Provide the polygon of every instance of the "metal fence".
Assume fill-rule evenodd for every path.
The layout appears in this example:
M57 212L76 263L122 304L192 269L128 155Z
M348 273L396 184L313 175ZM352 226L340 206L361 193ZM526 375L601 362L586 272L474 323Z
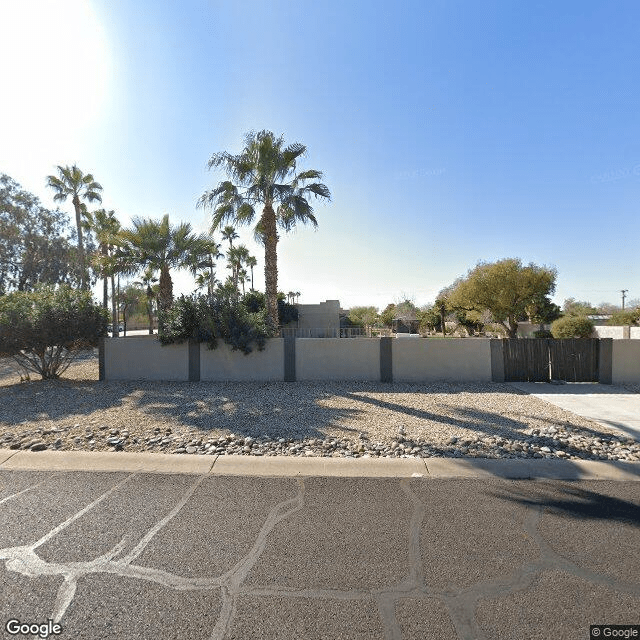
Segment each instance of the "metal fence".
M281 328L280 337L311 338L348 338L367 337L366 331L362 328Z

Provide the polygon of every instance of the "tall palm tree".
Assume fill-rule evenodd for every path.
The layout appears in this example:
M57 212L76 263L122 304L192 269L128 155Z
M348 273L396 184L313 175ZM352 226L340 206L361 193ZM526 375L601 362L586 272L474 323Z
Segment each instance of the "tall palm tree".
M162 314L168 310L173 300L173 286L169 268L178 268L189 267L192 263L196 254L205 257L209 248L207 236L193 234L190 223L182 223L177 226L170 226L168 213L159 222L151 219L136 218L132 220L132 227L122 232L120 250L128 269L151 268L160 272L158 298L159 328L162 332Z
M245 264L250 268L251 272L251 288L252 292L254 290L253 271L254 267L257 266L257 259L253 256L249 256L246 261Z
M256 207L261 205L262 211L254 231L265 248L265 287L268 315L274 329L278 325L277 286L277 258L278 228L288 232L299 223L310 223L315 227L317 223L310 201L311 196L330 200L330 192L327 186L317 180L322 179L322 172L312 169L296 173L298 160L306 153L306 147L298 142L285 146L284 137L276 138L271 131L249 132L245 137L245 148L238 156L223 152L214 154L208 162L209 169L221 168L227 173L229 180L223 181L215 188L204 193L198 201L198 206L212 209L212 230L218 229L224 222L231 221L235 224L251 224L256 218Z
M87 210L82 208L82 200L102 202L101 194L102 186L95 181L92 174L85 174L75 165L71 166L57 166L58 176L47 176L47 186L55 190L54 201L63 202L71 197L75 212L81 273L81 288L88 289L88 276L86 266L86 258L84 248L82 219Z
M98 248L99 254L103 259L109 256L114 244L115 239L121 228L120 224L113 210L107 211L103 208L90 213L85 213L85 221L83 226L95 233L98 244ZM109 274L104 259L102 265L99 260L93 262L97 265L103 277L103 307L108 309L108 286ZM82 207L85 208L83 203Z
M297 291L296 291L294 295L295 295L296 300L296 304L298 303L299 297L301 294L301 292Z

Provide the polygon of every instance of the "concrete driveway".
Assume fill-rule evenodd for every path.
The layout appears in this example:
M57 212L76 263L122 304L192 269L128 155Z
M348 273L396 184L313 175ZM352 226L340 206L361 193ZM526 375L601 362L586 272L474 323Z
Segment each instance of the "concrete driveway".
M195 468L189 473L150 473L142 463L136 471L71 471L0 467L0 610L4 638L16 638L5 629L6 622L61 624L60 638L229 639L426 639L589 638L589 624L640 624L640 484L636 481L588 480L567 481L511 480L496 476L489 467L466 471L455 461L447 474L443 460L438 473L418 476L411 466L396 464L386 477L359 477L316 476L282 469L275 476L252 474L248 466L242 475Z
M619 386L613 385L603 385L596 383L571 383L556 385L544 383L522 382L514 382L509 384L549 403L590 419L597 423L615 430L640 441L640 394L633 393Z

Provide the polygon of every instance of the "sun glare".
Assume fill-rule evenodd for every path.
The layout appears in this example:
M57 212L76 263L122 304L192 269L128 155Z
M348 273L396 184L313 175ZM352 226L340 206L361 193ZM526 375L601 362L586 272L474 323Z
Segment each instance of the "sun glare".
M102 115L108 91L110 68L106 37L89 0L3 0L0 13L4 28L0 44L0 57L3 61L3 75L4 97L0 105L0 162L27 168L33 164L73 162L82 149L82 140L88 128L95 125Z

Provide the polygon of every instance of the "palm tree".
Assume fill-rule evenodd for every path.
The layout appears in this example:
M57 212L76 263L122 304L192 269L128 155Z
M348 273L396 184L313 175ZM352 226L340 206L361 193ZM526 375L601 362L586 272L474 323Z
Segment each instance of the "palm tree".
M245 137L245 148L238 156L223 152L214 154L209 161L208 168L223 168L229 177L215 188L204 193L198 201L198 206L212 209L212 230L216 230L226 221L231 221L235 224L251 224L256 218L255 206L262 206L262 212L254 230L255 234L265 247L265 287L268 315L274 329L278 325L277 286L277 258L278 228L289 231L299 223L311 223L315 228L317 224L310 201L311 196L330 200L330 192L327 186L317 180L322 179L322 172L312 169L296 173L298 160L306 153L306 147L298 142L285 146L284 137L276 138L271 131L249 132Z
M194 256L198 255L204 258L209 250L209 240L206 236L193 234L190 223L182 223L177 226L170 226L168 213L159 222L151 219L136 218L132 220L132 228L122 231L121 254L129 271L141 268L150 268L160 272L158 297L159 329L163 329L162 314L168 310L173 300L173 286L169 268L179 268L188 267L194 262Z
M157 296L152 285L158 282L158 278L155 277L153 268L149 266L144 271L140 280L133 283L135 285L146 289L146 296L147 300L146 304L149 323L149 334L153 336L153 299Z
M104 209L99 209L92 213L84 213L86 219L83 226L95 233L98 243L99 255L105 258L109 256L114 243L114 240L120 230L120 224L113 210L107 211ZM100 260L95 260L94 264L98 265L103 277L103 307L108 309L108 283L109 275L105 264L100 264ZM85 209L84 203L80 206Z
M232 279L234 288L238 291L238 285L239 273L246 261L250 256L248 248L244 245L238 245L240 246L230 248L227 254L229 263L228 267L232 272Z
M236 232L234 227L231 225L227 225L222 231L221 235L223 240L228 240L230 245L230 249L234 248L233 247L233 240L239 238L239 236ZM212 229L213 234L214 229Z
M287 293L287 300L289 304L292 304L294 300L295 294L295 292L291 291Z
M245 264L250 268L251 272L251 288L252 292L254 290L253 271L254 267L257 266L257 261L255 257L253 256L249 256L246 261Z
M248 276L247 272L244 268L240 268L238 272L239 281L242 283L242 289L243 297L245 294L245 284L248 280Z
M301 294L301 292L298 291L294 293L296 300L296 305L298 302L299 297Z
M198 289L206 287L209 299L212 298L214 289L217 282L214 269L216 260L225 256L220 251L220 245L211 239L208 239L204 247L196 246L197 252L190 257L189 264L189 268L196 281ZM206 251L204 256L200 253L203 247Z
M95 181L92 174L84 174L75 164L72 167L66 166L57 166L58 176L47 176L47 186L55 190L54 201L63 203L70 196L75 210L81 276L81 288L88 288L88 282L82 228L83 213L86 214L86 207L83 212L81 200L102 202L100 193L102 186Z

